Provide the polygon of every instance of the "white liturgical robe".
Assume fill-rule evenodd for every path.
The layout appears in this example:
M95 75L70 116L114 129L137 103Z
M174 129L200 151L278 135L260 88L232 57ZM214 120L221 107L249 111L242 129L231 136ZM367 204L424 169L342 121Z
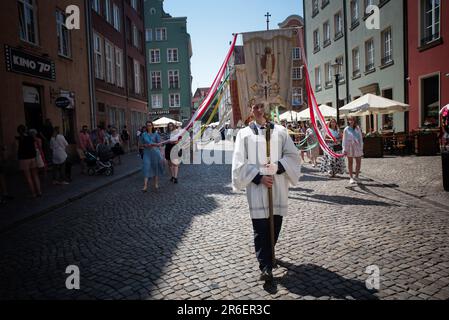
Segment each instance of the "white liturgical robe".
M260 173L262 168L268 163L266 152L266 129L259 129L253 122L251 125L239 131L237 135L233 157L232 168L232 186L234 191L246 189L250 213L252 219L265 219L269 217L268 190L266 186L261 183L258 185L252 182L255 177ZM279 162L285 170L285 173L274 175L273 194L273 203L274 215L286 216L288 207L288 193L290 185L297 186L300 177L301 167L299 151L290 137L289 137L287 129L282 126L274 125L271 134L271 163L275 163Z

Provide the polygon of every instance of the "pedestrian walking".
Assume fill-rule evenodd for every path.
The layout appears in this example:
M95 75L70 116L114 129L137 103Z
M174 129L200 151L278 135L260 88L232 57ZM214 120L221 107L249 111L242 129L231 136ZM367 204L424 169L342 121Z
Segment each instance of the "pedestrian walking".
M237 135L232 164L232 185L234 190L241 190L246 189L247 198L253 227L255 250L261 272L261 279L270 283L273 279L272 270L274 253L272 249L275 245L281 230L283 218L287 213L289 185L297 185L300 174L300 163L298 150L288 134L287 129L269 121L269 113L264 103L252 105L251 111L255 120L249 126L239 131ZM272 189L273 197L272 205L274 225L274 238L272 243L270 227L270 204L269 189ZM268 126L270 130L270 152L271 156L268 163L267 154L267 142L266 138Z
M308 152L308 157L310 160L310 162L314 168L317 166L317 159L319 155L319 153L320 147L318 143L318 139L314 130L310 127L306 130L307 144L309 149Z
M32 129L30 129L29 132L30 136L33 137L36 150L36 163L38 170L43 170L46 175L47 164L45 154L43 150L43 142L40 136L37 131L38 130Z
M144 148L142 144L141 143L141 138L144 132L146 132L146 127L144 126L139 130L138 130L136 134L137 138L137 147L141 158L143 161L144 149Z
M53 184L58 185L69 184L65 179L65 163L67 159L67 155L66 148L68 144L65 138L59 131L59 127L54 127L53 135L50 141L50 146L52 150L53 154L52 160L53 164Z
M168 123L168 132L167 138L171 141L165 144L165 159L167 160L171 177L170 181L176 184L178 183L178 177L180 160L179 158L182 154L182 150L178 150L178 148L173 149L178 143L179 140L173 142L172 140L178 136L179 130L175 127L174 123Z
M33 138L29 134L26 127L23 125L19 125L17 129L19 136L16 138L18 142L18 156L19 164L20 168L23 173L33 198L42 196L40 179L38 173L36 158L36 151L35 142Z
M345 129L343 135L343 153L347 156L348 160L348 167L350 178L349 183L352 185L359 181L359 175L361 168L361 163L363 155L363 136L359 126L358 126L356 118L353 116L348 117L348 125ZM353 162L355 158L356 164L355 176L354 177Z
M323 173L328 173L331 177L335 177L338 174L344 174L345 170L344 158L337 158L333 157L326 153L324 153L323 159L320 166L320 171ZM331 119L328 126L333 138L335 138L336 142L330 137L327 138L326 141L329 147L335 152L339 153L342 149L342 135L338 127L335 119Z
M87 172L86 156L86 152L94 152L95 148L93 143L91 139L90 133L87 125L83 125L82 129L79 134L78 141L78 146L77 150L80 161L81 167L81 174L86 174Z
M2 145L0 145L0 189L1 193L0 200L0 204L6 203L8 199L9 200L13 199L13 197L9 195L7 186L6 177L6 172L7 167L6 158L6 147Z
M115 127L111 129L111 133L109 137L109 145L113 147L110 148L114 155L114 158L118 158L118 164L121 164L121 156L122 154L123 156L124 152L122 145L122 141L120 136Z
M159 190L159 177L163 175L164 168L162 162L163 159L160 152L161 140L159 135L154 127L153 122L149 121L146 124L146 132L142 133L140 138L141 142L140 143L143 148L143 164L144 186L142 190L143 192L147 192L149 179L153 179L154 186L155 190Z
M121 133L121 137L123 144L123 146L125 150L125 152L129 152L130 150L130 134L128 130L126 125L124 125Z

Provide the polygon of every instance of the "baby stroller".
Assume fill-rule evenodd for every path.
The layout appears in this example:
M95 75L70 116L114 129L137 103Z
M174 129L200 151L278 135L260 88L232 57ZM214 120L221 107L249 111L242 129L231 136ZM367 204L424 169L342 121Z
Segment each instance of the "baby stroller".
M110 176L114 174L114 168L111 160L114 156L111 150L105 145L97 145L96 155L88 151L85 152L86 158L86 163L88 168L87 172L89 176L92 176L101 174L105 174L106 176Z

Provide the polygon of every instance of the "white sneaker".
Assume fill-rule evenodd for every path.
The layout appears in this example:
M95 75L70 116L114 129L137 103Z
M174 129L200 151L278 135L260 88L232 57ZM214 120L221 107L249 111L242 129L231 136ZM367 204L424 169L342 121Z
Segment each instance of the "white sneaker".
M356 184L356 181L352 178L350 178L349 184L354 185L352 184Z

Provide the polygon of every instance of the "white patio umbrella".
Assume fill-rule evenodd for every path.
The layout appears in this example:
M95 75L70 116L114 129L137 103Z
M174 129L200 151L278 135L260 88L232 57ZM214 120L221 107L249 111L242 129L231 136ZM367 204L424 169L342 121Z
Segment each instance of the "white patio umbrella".
M173 124L181 126L182 124L182 123L173 119L167 118L168 117L163 117L159 119L153 122L153 123L155 127L164 127L168 126L169 123L173 123Z
M356 116L362 116L374 114L389 114L397 112L404 112L409 110L409 105L382 97L371 94L367 94L353 101L339 109L342 114L350 114Z
M324 118L327 119L336 118L336 109L332 107L325 105L321 105L318 107ZM301 121L305 121L310 120L310 111L311 110L307 109L302 111L298 114L298 120Z
M296 121L297 117L299 120L298 115L298 113L292 110L286 112L281 115L280 114L279 120L282 121L292 122Z

